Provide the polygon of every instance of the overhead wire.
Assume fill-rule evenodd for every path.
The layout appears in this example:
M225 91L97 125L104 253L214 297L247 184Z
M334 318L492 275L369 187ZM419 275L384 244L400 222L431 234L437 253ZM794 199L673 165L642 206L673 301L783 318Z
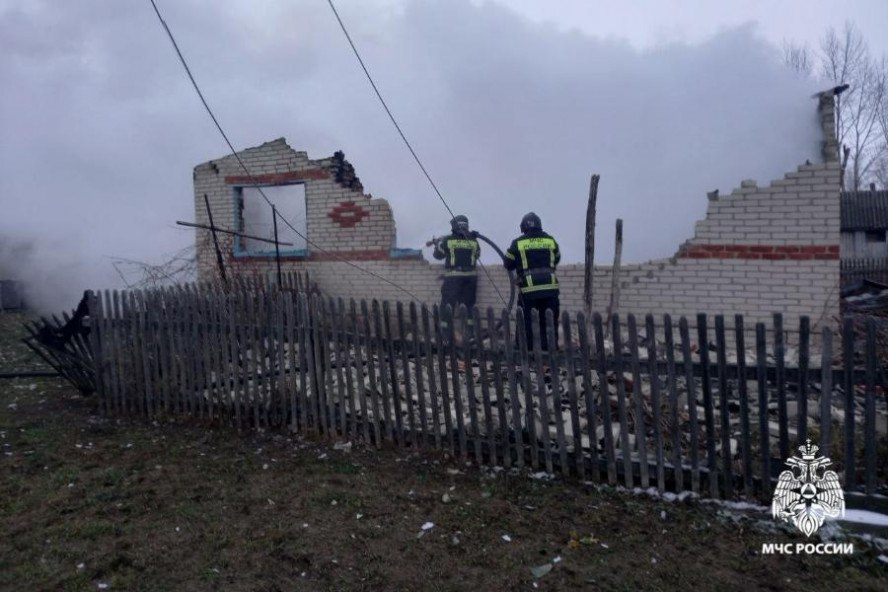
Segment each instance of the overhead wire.
M149 0L175 51L204 107L241 168L249 178L253 188L256 189L269 206L277 210L276 206L267 196L262 189L257 180L240 157L205 98L182 53L171 31L154 0ZM423 302L409 290L389 279L339 256L336 252L322 248L302 233L277 211L276 215L294 232L315 249L332 257L336 260L384 282L406 294L419 303Z
M330 7L363 71L381 104L398 133L436 194L452 218L456 216L428 172L414 149L408 140L380 92L349 33L332 0L327 0ZM509 306L487 269L479 260L478 262L503 304Z

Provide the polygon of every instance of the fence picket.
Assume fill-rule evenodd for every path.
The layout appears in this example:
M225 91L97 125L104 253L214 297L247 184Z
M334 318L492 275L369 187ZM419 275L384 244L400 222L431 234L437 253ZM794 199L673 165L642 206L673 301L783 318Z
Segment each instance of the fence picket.
M682 355L687 391L687 403L690 433L690 448L689 453L691 465L691 489L695 494L700 492L699 443L699 424L696 403L696 382L694 377L688 321L683 315L679 320L679 330L681 341Z
M410 368L408 360L408 342L404 319L404 310L402 302L396 302L396 314L398 329L398 338L400 342L401 363L404 386L404 404L398 406L398 417L402 417L406 412L406 434L402 435L404 445L408 441L413 448L418 446L418 438L414 408L413 392ZM417 365L416 370L417 382L421 382L421 374L420 369ZM416 343L415 335L416 329L414 325L412 343ZM404 420L400 419L400 429L405 429Z
M845 369L844 384L844 455L845 473L844 488L851 491L856 485L855 446L855 420L856 416L854 375L853 371L855 330L852 318L846 316L843 327L843 361Z
M740 410L741 432L742 439L741 446L741 452L743 468L743 478L745 495L750 498L753 494L753 473L751 449L752 434L750 425L748 389L746 374L746 357L744 325L743 315L737 314L735 318L735 337L738 373L738 390Z
M771 486L771 476L770 461L771 457L767 377L766 372L766 346L765 327L763 323L756 323L757 386L758 386L760 446L762 469L761 477L763 495L767 496L770 492Z
M543 358L541 346L540 315L538 309L534 308L530 310L533 341L533 357L536 374L536 391L540 417L540 434L531 434L542 444L546 472L550 474L554 473L550 430L549 407L543 365Z
M350 350L348 344L345 309L342 297L335 301L331 297L330 304L333 334L331 342L334 350L336 370L336 391L339 414L338 432L344 438L348 438L347 421L347 398L345 379L351 365L348 359Z
M412 343L413 365L416 377L416 394L419 424L419 432L413 434L413 444L424 450L429 443L428 421L423 374L424 359L421 353L422 336L424 331L419 322L419 317L415 302L411 301L409 305L409 319L412 330ZM431 351L427 350L426 358L431 359Z
M458 351L456 340L455 326L457 321L457 312L450 305L446 305L442 313L442 322L447 320L447 348L449 352L451 387L453 392L454 418L458 439L461 458L468 459L468 454L465 427L465 417L462 393L459 382Z
M445 346L445 330L443 326L444 320L441 315L448 315L447 306L440 308L436 305L433 305L433 323L435 330L435 339L437 348L438 366L440 380L441 396L441 408L444 415L444 422L448 445L451 454L455 454L457 446L455 439L454 430L451 417L451 405L448 391L449 387L448 375L446 370L445 349L452 349ZM435 429L441 429L438 424ZM455 396L459 396L458 390Z
M624 482L627 488L633 488L634 479L632 459L628 425L628 416L625 386L625 380L622 361L622 340L620 323L618 314L613 314L611 318L612 322L612 333L614 357L614 370L616 382L619 421L620 425L620 444L624 475Z
M394 426L392 421L389 396L389 390L387 368L387 355L386 355L388 335L383 332L383 320L380 306L378 300L373 300L372 305L372 311L374 322L376 352L379 365L377 378L379 382L381 404L382 406L382 420L384 436L387 441L391 442L395 442Z
M384 368L381 361L380 374L385 379L381 381L384 395L383 399L386 421L390 421L390 429L399 447L404 447L404 438L401 409L399 382L396 370L396 358L394 350L394 336L392 328L392 315L388 301L382 301L383 340L381 344L385 345L380 349L381 359L386 361ZM387 385L390 389L390 393L386 396L385 389Z
M105 344L106 336L101 293L89 291L90 329L89 341L93 352L92 365L100 412L106 416L110 414L110 409L108 404L107 373L105 358Z
M488 445L488 463L492 466L497 466L498 458L490 395L487 354L484 344L480 312L478 307L473 307L472 313L473 317L474 339L478 354L479 378L482 396L483 411L484 415L483 423ZM471 371L471 367L467 367L467 371ZM480 433L478 439L480 444Z
M367 397L367 380L369 380L369 368L367 372L367 379L365 380L365 367L369 366L370 361L369 340L369 322L365 301L361 302L362 318L359 322L356 301L350 300L350 310L352 317L352 324L355 330L356 372L356 387L359 392L360 407L364 442L370 443L371 424L376 425L376 417L371 418L368 410ZM378 434L374 427L373 432L375 440L378 446Z
M721 438L722 478L725 498L730 499L733 495L732 458L729 407L729 398L726 356L727 352L724 319L723 315L716 315L715 322L719 397Z
M707 318L705 314L698 314L697 321L699 353L702 377L701 376L706 436L708 482L711 497L718 498L718 488L714 410L711 385L708 332L707 325Z
M552 391L551 395L552 407L552 419L555 423L560 467L563 475L569 475L569 469L566 445L562 404L562 396L560 386L560 373L558 361L558 352L556 336L558 319L554 315L553 309L545 309L547 339L549 346L546 355L549 362L550 382ZM568 377L568 381L572 381L574 377Z
M679 410L674 338L671 315L667 314L664 317L664 343L667 368L667 384L669 395L670 418L672 429L671 437L672 459L675 485L676 491L684 490L684 476L681 445L681 428Z
M285 393L285 402L283 410L282 427L291 432L295 432L297 428L297 395L299 386L297 380L298 376L297 363L297 325L295 295L293 291L284 294L283 305L284 323L283 334L286 345L285 360L287 371L285 379L286 388ZM293 281L292 274L289 281Z
M804 443L808 436L808 383L810 327L810 319L806 316L802 316L800 320L799 341L799 350L798 367L799 371L798 384L797 419L797 425L798 443Z
M461 358L465 369L468 411L475 459L479 465L483 464L482 436L478 420L478 401L476 396L471 341L471 331L468 327L469 323L473 323L475 307L472 312L468 311L464 305L460 305L459 312L459 320L462 330Z
M660 398L660 381L658 371L658 362L656 338L654 319L652 314L648 314L645 319L647 343L648 347L649 375L651 386L651 400L654 446L657 476L657 488L660 493L665 492L665 478L664 453L662 433Z
M502 353L500 346L495 314L492 307L488 307L486 311L487 329L490 340L490 354L491 374L493 375L495 398L494 402L499 424L497 428L499 439L498 451L502 458L503 466L507 469L511 467L511 453L509 449L509 428L503 379L502 360ZM497 462L498 454L491 453L492 462Z
M289 376L286 367L286 352L285 345L286 341L285 310L285 303L284 298L290 296L282 291L276 290L273 297L274 327L273 355L276 355L277 360L275 372L276 380L276 394L273 407L274 425L279 428L286 427Z
M430 402L430 413L428 419L428 424L432 437L432 441L435 449L441 449L441 444L439 402L438 392L435 381L435 349L433 343L433 331L430 325L430 316L428 308L424 303L421 308L422 331L423 335L426 355L425 358L428 381L428 390Z
M240 339L239 324L239 303L238 292L233 291L228 294L227 303L228 311L230 349L228 359L228 366L231 379L231 388L230 395L225 397L227 407L233 407L233 414L229 411L229 419L233 417L238 430L242 429L241 393L246 384L242 379L243 357L245 350Z
M312 345L308 300L306 292L300 292L297 296L297 336L299 352L299 366L300 386L298 396L298 415L299 425L303 434L307 433L309 426L309 388L313 375L313 358L311 354Z
M376 376L376 364L374 359L376 356L376 345L375 343L378 338L378 332L375 336L371 332L371 322L366 300L361 300L361 311L364 319L363 324L365 342L367 365L367 369L370 386L372 420L374 441L377 448L381 447L381 424L380 413L379 394ZM374 324L378 319L378 305L374 300Z
M776 370L775 375L775 381L778 411L779 431L779 446L780 458L787 458L789 454L788 419L785 383L785 335L783 329L783 316L776 312L773 316L774 336L774 354Z
M632 375L632 396L635 406L635 424L636 448L638 455L641 488L646 488L650 486L649 466L649 459L647 451L647 431L645 419L645 408L642 390L638 342L638 333L635 315L629 313L627 317L628 343L630 354L630 367Z
M572 436L573 460L577 474L581 480L586 480L586 471L582 440L576 381L577 374L571 330L570 318L567 312L561 313L562 334L565 357L565 370L567 378L567 392ZM589 411L585 414L587 423L594 423L594 412ZM594 441L590 437L590 452L594 453L595 447ZM578 323L585 323L584 319L578 318ZM592 400L591 394L587 398L587 402ZM594 475L598 471L593 471Z
M530 446L531 466L536 470L539 466L539 456L538 441L536 432L533 395L530 382L529 355L524 316L528 313L519 307L516 312L516 333L519 349L518 354L522 366L521 373L521 379L525 401L525 427Z
M820 417L821 446L824 450L824 456L833 457L832 434L832 392L833 388L832 379L832 365L833 333L831 327L824 327L821 338L821 384Z
M331 339L334 321L335 309L332 308L332 301L318 298L318 307L322 316L320 349L324 379L324 404L321 411L326 417L325 424L326 436L331 439L336 437L335 399L337 394L334 392L333 377L332 356L331 347L335 347L335 342Z
M518 393L518 385L516 371L515 347L511 332L511 320L508 309L501 312L501 324L504 333L503 337L504 359L506 369L509 392L509 403L511 411L511 431L514 438L514 444L513 448L515 453L514 463L519 468L523 468L525 464L525 452L524 448L520 401ZM509 434L505 433L504 438L505 454L511 456Z
M361 371L362 365L359 344L355 301L350 299L348 310L341 302L340 310L343 317L344 342L346 367L344 368L346 389L348 404L349 420L347 424L352 438L357 439L358 435L357 419L358 415L358 400L355 387L355 374ZM362 417L362 424L366 424L365 418Z
M865 320L865 402L864 415L864 445L865 491L867 495L873 495L876 491L876 410L875 405L876 391L876 369L878 362L876 355L875 320L872 316Z
M602 422L608 481L609 485L616 485L618 481L613 433L612 409L608 379L603 320L599 312L593 314L593 328L596 345L597 371L599 381L600 407L602 411ZM588 364L591 354L586 327L584 323L579 325L580 343L584 364ZM591 381L587 381L585 393L587 399L593 396ZM597 447L599 440L596 432L590 431L590 440L594 440L593 446ZM599 473L599 467L594 465L595 472Z

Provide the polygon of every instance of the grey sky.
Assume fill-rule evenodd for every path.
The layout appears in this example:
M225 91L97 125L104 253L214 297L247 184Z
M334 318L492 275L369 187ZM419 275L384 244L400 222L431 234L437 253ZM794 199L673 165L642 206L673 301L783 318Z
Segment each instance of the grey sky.
M631 260L670 256L705 211L705 192L717 187L726 193L747 177L763 183L817 154L812 91L823 85L795 79L776 64L776 47L785 37L815 43L825 27L855 20L875 50L885 51L888 10L884 2L530 2L341 0L336 4L393 111L453 208L470 216L474 226L501 244L513 237L522 213L533 208L564 245L566 260L581 260L582 225L589 174L602 173L597 261L610 259L614 218L626 220L626 256ZM0 221L0 270L48 288L44 303L64 307L82 288L112 286L116 280L107 255L155 262L193 241L193 233L174 227L175 219L193 219L191 169L195 164L224 155L227 150L195 96L147 1L83 0L68 2L0 0ZM396 135L358 67L325 0L249 2L243 1L157 0L208 99L238 149L283 136L316 159L342 148L369 192L393 203L401 247L416 247L447 229L447 214ZM10 263L11 246L30 242L30 259Z

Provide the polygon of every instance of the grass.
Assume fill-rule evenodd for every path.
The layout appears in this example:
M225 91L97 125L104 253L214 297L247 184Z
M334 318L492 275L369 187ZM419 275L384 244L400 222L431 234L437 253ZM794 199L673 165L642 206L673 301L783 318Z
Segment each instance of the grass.
M350 453L333 449L331 442L273 433L239 433L230 429L209 429L198 421L152 422L99 416L93 400L81 397L60 381L0 381L0 590L97 590L100 583L125 591L476 590L605 590L884 590L888 577L876 551L857 544L854 557L760 556L762 542L801 542L801 535L763 529L758 522L721 515L716 507L691 501L673 503L558 479L550 482L483 470L439 454L415 454L355 446ZM530 568L561 558L549 573L535 581ZM10 345L8 331L0 334L0 351Z

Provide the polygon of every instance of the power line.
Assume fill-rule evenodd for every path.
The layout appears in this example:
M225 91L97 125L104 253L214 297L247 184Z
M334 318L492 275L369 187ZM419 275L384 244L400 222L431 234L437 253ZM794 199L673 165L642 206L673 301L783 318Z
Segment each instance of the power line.
M370 84L392 123L418 165L440 200L452 218L456 216L434 182L402 130L381 94L358 51L335 7L332 0L327 0L330 7ZM503 304L507 304L499 289L492 279L486 267L479 260L478 262Z
M195 79L170 29L161 14L155 0L150 0L158 19L166 32L190 80L204 107L238 163L249 178L252 185L260 194L270 207L276 207L266 195L235 149L221 125L208 104ZM382 281L394 287L408 295L417 302L422 302L416 295L394 282L376 273L366 269L346 259L340 257L334 252L329 251L319 246L303 234L278 212L277 215L283 222L309 245L321 252L331 255L334 259Z

